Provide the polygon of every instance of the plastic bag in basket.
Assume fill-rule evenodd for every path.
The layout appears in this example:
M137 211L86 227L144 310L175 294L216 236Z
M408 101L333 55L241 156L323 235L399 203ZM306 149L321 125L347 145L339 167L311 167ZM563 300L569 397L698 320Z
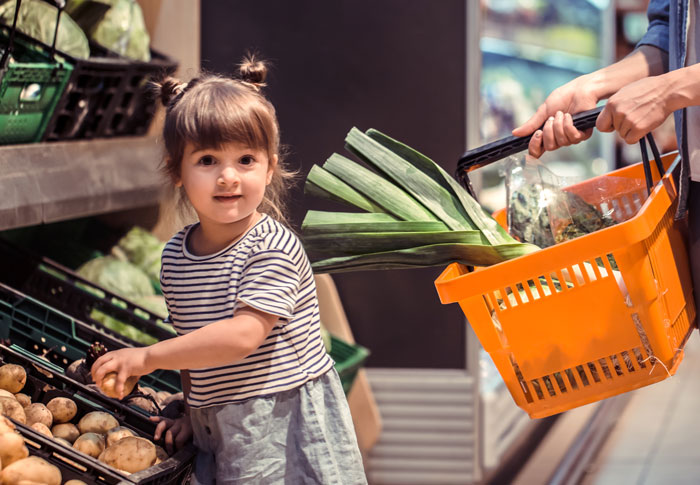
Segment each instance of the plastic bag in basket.
M602 180L591 189L591 184L587 184L588 192L585 197L569 189L563 190L571 182L556 175L538 160L527 155L510 157L505 166L507 202L507 220L509 233L521 241L531 243L543 248L609 227L632 217L643 203L644 187L640 181L631 179L609 180ZM629 197L630 203L624 206L617 201L621 192L633 194L637 198Z

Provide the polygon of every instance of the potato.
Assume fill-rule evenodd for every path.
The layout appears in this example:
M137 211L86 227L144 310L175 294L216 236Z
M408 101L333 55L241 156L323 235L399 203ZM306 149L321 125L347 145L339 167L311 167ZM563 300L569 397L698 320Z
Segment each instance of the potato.
M93 432L101 434L106 434L109 430L119 426L119 422L109 413L98 411L94 411L84 415L80 420L78 424L78 428L82 434L89 432Z
M61 397L57 397L50 400L46 405L46 406L53 416L53 421L56 423L68 423L77 413L77 406L73 400Z
M86 482L76 479L72 479L67 481L62 485L87 485Z
M12 393L4 389L0 389L0 397L10 397L16 399L15 395Z
M14 397L11 398L7 397L0 397L0 414L8 417L22 424L26 424L26 415L24 410Z
M153 415L158 414L158 410L155 403L149 399L142 397L131 397L126 400L126 404L137 407Z
M112 398L119 399L122 397L117 394L116 387L117 372L111 372L105 375L101 383L99 383L100 390L107 396ZM138 381L138 376L129 376L124 383L123 395L126 396L132 392Z
M33 424L38 422L44 424L48 428L52 427L53 422L53 418L52 414L44 404L40 403L34 403L25 408L24 410L26 417L26 423L29 427Z
M62 478L60 470L55 466L41 458L35 456L32 456L16 461L2 470L2 481L3 485L17 485L33 483L48 485L61 485Z
M74 424L70 423L61 423L53 426L52 433L55 438L61 438L67 441L72 444L80 436L80 432Z
M145 438L137 437L126 437L106 449L101 459L106 464L120 470L130 473L135 473L150 467L155 464L156 458L156 449L154 444Z
M14 423L13 423L8 419L4 416L0 415L0 435L10 432L14 432L16 428L15 427ZM0 408L2 407L0 404Z
M169 456L165 449L158 445L155 445L156 449L156 462L153 464L157 464L160 463L169 459Z
M67 440L63 438L57 437L54 436L54 440L57 442L61 443L61 444L70 448L72 448L72 443Z
M165 400L171 397L172 395L170 392L166 391L158 391L156 394L156 399L159 405L163 404Z
M31 404L31 399L28 395L21 393L16 393L14 396L15 398L22 406L24 408Z
M103 435L97 433L90 432L80 435L73 444L73 448L74 448L96 459L105 449L105 440Z
M108 447L117 442L123 438L130 436L136 436L135 433L128 428L121 426L112 429L107 433L106 442L106 446Z
M8 391L13 394L20 392L23 389L26 382L26 372L24 368L18 365L12 364L6 364L0 367L0 388Z
M14 432L11 432L0 435L0 461L4 468L14 462L27 457L29 453L22 436Z
M53 435L49 428L42 423L40 422L34 422L30 427L36 431L49 437L53 438Z

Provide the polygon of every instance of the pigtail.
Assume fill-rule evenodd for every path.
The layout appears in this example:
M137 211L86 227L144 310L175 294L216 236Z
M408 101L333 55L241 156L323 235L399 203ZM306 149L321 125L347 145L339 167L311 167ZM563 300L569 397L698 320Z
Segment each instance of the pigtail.
M155 98L160 100L163 105L167 108L171 106L187 89L191 87L192 82L188 83L184 83L177 79L171 76L166 76L163 79L151 82L151 89Z
M265 81L268 71L266 63L262 60L257 58L256 55L251 53L246 55L238 66L238 76L240 81L259 92L262 88L266 86Z

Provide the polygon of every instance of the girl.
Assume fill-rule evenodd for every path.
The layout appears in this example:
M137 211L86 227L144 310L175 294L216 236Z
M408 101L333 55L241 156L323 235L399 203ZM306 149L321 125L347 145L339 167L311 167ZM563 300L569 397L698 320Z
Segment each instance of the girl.
M321 339L319 313L313 276L306 254L295 234L282 223L282 195L289 177L280 160L279 129L274 108L260 91L266 76L266 64L249 56L240 66L237 80L207 74L183 84L169 77L158 86L166 112L163 135L166 150L164 168L175 187L179 187L200 220L184 228L169 241L162 254L161 282L171 321L179 336L144 348L127 348L105 354L92 365L93 379L99 384L107 373L117 372L117 392L121 394L127 377L145 375L157 369L181 369L188 414L177 421L161 420L153 437L158 440L166 429L166 447L183 444L193 433L198 452L192 481L199 484L222 483L360 484L366 481L350 415L340 381Z

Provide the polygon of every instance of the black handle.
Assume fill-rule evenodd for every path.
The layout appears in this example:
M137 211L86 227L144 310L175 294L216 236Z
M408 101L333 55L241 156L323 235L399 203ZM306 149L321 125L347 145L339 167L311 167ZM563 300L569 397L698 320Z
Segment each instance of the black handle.
M532 136L532 134L524 137L520 137L510 136L465 152L458 162L457 170L458 178L464 181L467 173L478 168L482 167L511 155L519 152L527 148ZM596 108L573 115L574 126L581 131L594 127L597 118L603 107Z

